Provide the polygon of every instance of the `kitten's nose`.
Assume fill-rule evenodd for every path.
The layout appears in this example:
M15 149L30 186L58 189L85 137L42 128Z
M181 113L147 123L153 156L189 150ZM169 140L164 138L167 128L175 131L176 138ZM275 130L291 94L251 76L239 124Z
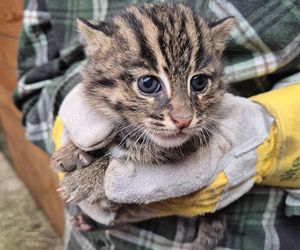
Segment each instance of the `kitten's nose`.
M190 125L192 118L192 116L180 116L178 115L170 114L170 116L172 120L176 126L177 128L182 129L186 128Z

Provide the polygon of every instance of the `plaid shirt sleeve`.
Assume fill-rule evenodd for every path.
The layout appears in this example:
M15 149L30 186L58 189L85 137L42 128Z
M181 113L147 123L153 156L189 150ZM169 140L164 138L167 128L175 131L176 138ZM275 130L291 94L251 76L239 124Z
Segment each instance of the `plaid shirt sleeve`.
M24 8L23 27L19 43L18 66L19 71L17 87L14 93L14 99L16 106L23 112L23 124L25 125L27 138L49 153L53 152L53 144L50 138L53 121L61 102L68 91L81 80L78 73L82 61L84 57L82 46L77 38L71 46L66 50L62 50L60 42L57 37L61 36L55 32L55 27L51 21L47 5L44 0L24 1L25 10Z
M28 139L49 153L53 151L51 136L53 122L62 101L67 94L80 80L79 72L84 63L84 52L76 28L76 17L80 16L87 19L104 20L108 18L116 11L133 3L137 4L144 1L134 0L35 0L24 0L24 18L19 47L19 78L14 95L14 101L23 114L23 121ZM209 19L220 19L231 15L237 17L237 26L231 31L224 57L225 74L234 92L247 96L270 90L275 82L298 71L300 67L300 9L298 1L284 0L258 0L254 1L242 0L187 0L182 2L190 6L197 13ZM222 211L228 218L228 229L221 249L299 249L300 239L296 234L300 229L300 217L286 217L286 210L290 216L300 213L300 207L294 206L292 210L285 205L286 192L277 189L256 187L248 194ZM83 234L66 227L66 249L96 249L103 247L118 249L188 249L196 234L198 218L189 218L171 217L141 223L124 228L107 232L99 231Z

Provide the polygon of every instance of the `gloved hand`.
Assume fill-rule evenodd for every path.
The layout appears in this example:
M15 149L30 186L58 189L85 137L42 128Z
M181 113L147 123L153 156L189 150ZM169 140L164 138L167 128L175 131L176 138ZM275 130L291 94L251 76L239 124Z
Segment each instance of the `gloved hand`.
M130 163L125 166L123 162L113 160L105 173L105 191L107 198L118 203L133 204L149 204L143 207L132 205L118 214L112 221L134 221L158 216L173 215L192 216L214 211L223 207L237 199L249 190L255 183L292 188L299 188L300 171L298 167L300 151L300 127L298 126L300 119L297 115L297 108L300 103L300 84L296 84L277 90L248 99L226 94L223 102L226 114L220 122L218 134L214 137L207 152L199 150L186 159L172 164L166 164L160 167L148 165L143 167ZM101 142L111 132L111 124L107 123L99 113L93 113L80 99L80 92L75 90L66 98L54 127L54 138L58 147L68 136L78 146L85 150L93 150L101 146ZM81 202L81 208L96 221L104 222L96 205L92 205ZM89 128L89 137L86 130L81 128ZM71 103L72 103L72 111L68 111ZM79 106L74 108L74 104Z

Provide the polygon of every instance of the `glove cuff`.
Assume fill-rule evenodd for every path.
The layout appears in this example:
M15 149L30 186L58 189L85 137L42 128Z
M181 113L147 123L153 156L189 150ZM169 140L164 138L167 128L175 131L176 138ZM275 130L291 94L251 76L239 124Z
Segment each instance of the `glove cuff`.
M252 100L264 106L275 119L275 124L272 128L268 138L261 146L257 148L257 154L258 158L257 165L257 173L262 175L262 178L256 176L256 182L262 184L290 188L299 188L300 170L300 116L298 115L300 104L300 82L286 87L266 93L252 97Z

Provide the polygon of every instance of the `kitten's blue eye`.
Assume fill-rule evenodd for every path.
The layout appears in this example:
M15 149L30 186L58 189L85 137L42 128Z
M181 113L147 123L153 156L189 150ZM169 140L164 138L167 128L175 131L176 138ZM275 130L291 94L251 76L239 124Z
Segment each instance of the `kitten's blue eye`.
M154 94L160 91L161 90L161 86L160 82L158 78L154 76L142 76L138 81L138 86L141 92L142 92L145 94Z
M191 89L196 92L201 92L205 90L209 82L209 77L206 75L203 74L199 75L193 76L190 82L191 86Z

